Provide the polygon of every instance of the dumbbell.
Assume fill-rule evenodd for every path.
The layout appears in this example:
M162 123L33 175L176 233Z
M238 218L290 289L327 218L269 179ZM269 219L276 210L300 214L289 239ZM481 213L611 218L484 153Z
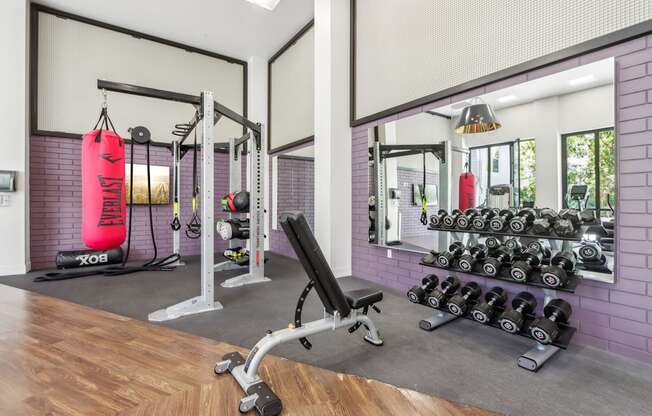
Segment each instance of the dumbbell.
M549 208L545 208L540 211L539 218L534 221L532 228L532 232L536 234L545 235L549 234L555 224L559 218L558 213L554 210Z
M523 251L523 249L522 245L519 240L515 238L511 238L507 240L506 240L504 244L506 248L510 250L515 254L517 254Z
M519 211L517 215L512 218L509 222L509 226L511 230L515 233L525 233L532 224L537 217L536 212L533 208L524 208Z
M474 320L480 323L487 324L493 319L497 308L503 306L507 301L507 292L501 287L495 287L485 294L485 301L474 306L471 311L471 315Z
M581 219L578 211L574 209L564 209L560 211L559 216L560 219L554 224L553 228L556 234L563 237L573 237L575 234L577 229L581 223Z
M448 276L447 279L442 282L439 289L433 290L427 297L427 302L430 306L434 308L438 308L444 305L447 299L455 293L458 289L460 285L460 282L458 278L454 276Z
M470 208L465 210L463 214L458 217L456 221L456 226L461 229L468 229L471 225L473 220L476 216L480 215L480 211L474 208Z
M519 260L514 262L510 271L510 276L515 280L521 282L527 281L528 277L532 272L534 268L540 265L543 259L543 251L534 247L529 247L519 255Z
M537 240L533 240L528 243L527 248L530 248L541 251L542 253L543 260L548 259L551 257L551 253L550 249L546 246L543 245L541 241Z
M514 209L504 209L499 212L499 214L490 219L489 225L491 230L495 232L500 232L504 230L507 226L509 222L516 214Z
M437 286L439 284L439 280L437 276L433 274L430 274L422 279L422 285L413 287L407 292L407 296L410 301L414 303L421 303L425 299L426 295L433 291Z
M501 246L502 244L500 240L499 240L495 237L487 237L484 244L491 250L493 250Z
M579 256L583 262L588 263L600 263L604 257L602 254L602 250L599 244L595 242L583 242L578 251Z
M469 248L466 253L461 256L458 263L460 269L466 272L471 272L473 268L476 263L485 259L488 253L488 248L482 244L477 245Z
M558 323L566 324L570 318L572 311L571 305L563 299L553 299L545 305L544 310L545 317L540 317L534 320L530 328L530 333L535 340L542 344L551 344L558 338L560 331Z
M490 220L494 217L499 214L500 210L493 208L485 208L481 210L480 215L474 216L472 223L473 228L477 230L485 230L487 227Z
M458 209L454 209L451 213L443 218L443 224L445 227L452 228L454 227L456 223L458 218L462 215L462 212Z
M552 288L564 287L567 283L569 279L569 275L574 274L577 261L575 253L571 251L563 251L555 254L550 261L550 265L542 268L541 278L543 283Z
M469 302L473 301L480 297L481 293L481 289L478 283L474 282L469 282L461 289L459 293L451 297L447 305L449 312L456 316L463 316L467 312L468 308Z
M488 275L494 277L498 275L502 267L506 264L510 262L511 258L511 254L509 250L504 246L500 246L492 252L490 256L488 256L483 265L483 271Z
M500 327L505 331L512 334L517 334L521 329L525 320L525 315L533 312L537 305L536 298L528 292L521 292L515 296L512 301L512 309L504 312L501 316L499 320Z
M430 218L430 222L431 226L435 227L439 227L443 224L443 220L448 214L446 210L442 209L440 209L436 215L432 215Z
M460 241L456 241L449 246L448 251L445 251L439 254L437 261L439 265L444 268L452 267L453 260L460 258L464 254L465 248L464 244Z

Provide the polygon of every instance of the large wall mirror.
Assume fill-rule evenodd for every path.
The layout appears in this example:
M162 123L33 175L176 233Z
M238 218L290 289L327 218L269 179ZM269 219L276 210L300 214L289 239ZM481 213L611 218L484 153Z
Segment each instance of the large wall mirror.
M314 145L310 144L300 148L295 148L276 153L272 157L272 210L273 214L272 225L272 230L280 230L280 217L282 213L290 211L299 211L303 212L310 226L314 231L314 194L315 190L314 185Z
M516 237L523 249L536 240L554 255L560 252L574 252L577 269L583 277L612 282L614 266L614 223L616 202L615 61L610 58L486 93L369 129L370 169L370 224L369 241L374 244L418 252L445 252L453 241L462 241L466 246L485 243L488 237L496 237L504 243ZM477 123L477 117L494 117L493 124ZM424 204L429 218L426 226L421 222ZM497 228L490 228L491 217L496 217ZM474 217L484 221L474 228ZM384 221L377 216L380 211L384 213ZM516 228L510 227L513 218Z

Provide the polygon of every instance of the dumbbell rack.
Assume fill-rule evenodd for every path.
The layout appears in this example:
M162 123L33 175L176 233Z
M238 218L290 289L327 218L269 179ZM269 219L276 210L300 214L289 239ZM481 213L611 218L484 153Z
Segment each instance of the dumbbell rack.
M495 276L493 276L486 274L482 271L480 263L475 263L473 271L469 272L456 268L449 267L445 268L436 264L432 264L421 261L419 264L427 267L436 268L450 272L456 272L491 279L503 281L511 283L537 287L571 293L574 293L577 287L582 280L582 276L577 273L569 277L567 284L564 287L552 288L546 285L542 282L540 270L534 270L527 281L517 281L510 277L508 273L509 269L509 264L504 265L499 274Z
M584 226L580 227L574 236L560 236L551 231L551 233L546 235L540 234L523 233L497 232L489 230L463 229L456 228L436 227L428 225L427 229L431 231L438 231L454 233L476 234L484 236L519 237L533 239L558 240L559 241L574 241L578 242L582 240L582 237L585 231L588 227Z
M561 350L566 349L569 345L572 337L577 329L567 324L558 323L560 333L558 337L552 344L545 345L538 342L530 335L530 327L536 318L533 314L524 315L524 322L521 331L515 335L531 339L535 341L535 346L520 356L517 360L517 364L522 368L532 371L537 371L552 357ZM486 324L482 324L475 321L468 312L464 316L459 317L448 312L446 303L439 308L435 308L424 301L420 304L434 310L433 316L419 321L419 328L429 332L458 319L467 319L479 325L490 327L501 330L498 320L501 314L505 311L505 307L496 307L494 317L491 321ZM554 297L554 291L548 290L545 291L545 304ZM479 301L469 301L468 311L470 311Z
M561 350L567 348L576 329L568 325L559 324L560 334L556 341L548 345L541 344L530 335L530 327L535 318L533 315L526 315L522 329L518 335L534 340L535 346L519 357L517 363L520 367L532 371L537 371L552 357ZM497 276L488 275L478 269L478 264L474 264L474 270L469 273L458 268L443 268L436 264L432 264L421 261L422 266L437 268L453 274L460 273L522 285L543 288L544 294L544 305L557 296L555 292L560 291L574 293L578 285L582 280L582 276L576 273L570 277L565 287L552 288L544 284L541 280L541 274L539 270L534 270L527 281L523 282L512 279L508 274L509 264L505 265ZM513 237L525 240L548 240L552 250L569 250L571 242L580 242L586 227L580 227L575 235L571 237L558 236L553 232L547 235L542 235L527 233L496 232L487 230L464 229L428 226L427 228L432 231L450 232L455 240L463 240L456 234L469 234L471 240L476 240L480 236L492 236L500 238L506 238ZM426 303L421 304L435 310L434 314L429 318L420 321L419 327L427 331L431 331L459 318L445 310L446 304L440 309L434 308ZM504 307L496 308L496 314L492 321L484 325L500 329L497 319L504 310ZM464 318L474 321L470 315L466 314ZM469 310L474 306L476 302L471 302ZM557 241L561 241L561 245Z

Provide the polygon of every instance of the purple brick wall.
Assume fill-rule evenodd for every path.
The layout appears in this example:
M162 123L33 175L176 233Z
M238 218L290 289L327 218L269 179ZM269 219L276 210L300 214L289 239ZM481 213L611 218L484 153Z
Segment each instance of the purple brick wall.
M85 249L81 237L81 140L37 136L31 138L30 149L30 203L31 263L33 269L53 268L56 254L59 250ZM147 206L134 206L131 259L148 259L154 254L150 236ZM153 207L154 228L159 257L172 254L172 232L169 225L172 215L171 205ZM182 161L181 170L181 206L182 216L181 221L184 227L191 214L192 176L192 156L189 152ZM228 188L227 154L216 154L215 173L215 188L217 196L226 193ZM150 160L153 165L172 166L172 160L170 150L160 147L151 147ZM182 227L181 250L182 255L197 255L200 251L200 240L191 240L186 237ZM141 146L136 146L135 163L145 164L145 149ZM216 252L222 251L227 245L220 239L216 239ZM220 217L224 215L216 209L216 216ZM129 148L127 148L127 160L129 160Z
M569 301L575 309L572 320L579 330L574 339L577 344L589 345L643 361L652 362L652 37L643 37L505 80L389 118L355 128L352 133L353 202L353 275L404 290L418 282L430 269L418 265L419 256L396 251L392 259L386 258L386 250L369 245L367 241L368 222L366 197L368 193L367 130L371 126L411 115L441 105L505 87L607 57L615 57L618 65L616 92L617 96L618 200L617 233L616 249L618 253L615 285L588 281L582 284L574 295L559 295ZM494 284L492 280L472 277L486 288ZM511 294L523 290L524 286L506 285ZM533 293L542 298L541 290L530 288ZM470 276L460 276L468 281Z
M420 223L421 205L413 205L412 188L412 184L421 184L423 180L423 172L408 168L404 168L398 167L398 183L401 194L401 198L399 202L399 210L401 214L401 236L404 237L428 235L430 232ZM427 173L426 180L428 184L438 184L439 179L439 175L431 173ZM428 211L434 214L437 210L437 206L428 206Z
M273 208L271 209L270 218L274 215L280 215L281 212L292 210L299 210L303 212L312 229L314 226L314 160L302 159L292 159L279 157L277 167L277 190L270 189L270 202L272 192L277 192L277 213L273 212ZM270 251L278 253L289 257L296 258L295 254L279 224L279 230L270 230Z

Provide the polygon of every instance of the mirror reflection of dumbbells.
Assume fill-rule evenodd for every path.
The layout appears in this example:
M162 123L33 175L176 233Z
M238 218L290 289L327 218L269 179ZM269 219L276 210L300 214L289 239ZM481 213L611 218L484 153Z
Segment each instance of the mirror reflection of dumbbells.
M574 237L578 228L580 227L581 223L581 219L579 211L575 209L564 209L559 212L559 218L553 226L554 231L558 236L565 237Z
M484 244L491 250L492 250L496 249L502 245L501 241L499 240L495 237L487 237L485 240Z
M535 297L530 292L520 292L512 300L512 309L505 311L499 319L500 328L511 334L516 334L520 332L523 326L526 316L532 313L536 309L537 301Z
M488 226L491 219L499 214L500 210L493 208L485 208L481 210L480 215L474 217L472 223L473 228L476 230L485 230Z
M515 233L524 233L533 223L537 217L536 212L533 208L524 208L519 211L517 215L512 218L509 222L509 226L511 230Z
M530 335L541 344L550 344L556 341L559 336L560 332L559 324L567 324L572 313L571 305L563 299L553 299L544 306L544 317L540 317L534 320L530 328Z
M456 260L457 260L464 254L465 250L465 245L460 241L455 241L449 246L448 251L440 252L437 258L438 265L444 268L453 267Z
M554 210L549 208L545 208L540 211L539 216L533 223L532 228L532 233L540 235L549 235L559 218L558 213Z
M494 287L484 295L484 302L478 304L473 307L471 311L472 318L476 321L483 324L488 324L494 317L496 313L496 308L502 307L507 301L507 292L501 287Z
M448 215L446 210L442 209L440 209L436 215L432 215L430 218L430 225L435 228L440 227L443 225L443 219Z
M494 277L498 275L503 267L511 261L511 253L509 249L503 245L499 245L496 249L492 250L491 254L487 257L483 265L483 269L484 273L490 276Z
M515 280L521 282L526 282L534 270L541 265L545 253L540 248L532 246L523 251L519 256L519 260L514 262L510 270L510 276Z
M449 312L457 317L465 315L468 310L470 302L474 301L480 297L482 292L478 283L474 282L470 282L463 286L459 293L451 297L448 302L447 305Z
M499 212L499 214L491 219L489 223L490 229L495 232L499 232L504 231L507 227L511 219L516 215L516 211L513 209L504 209Z
M474 208L470 208L465 210L463 214L457 217L456 222L456 227L462 229L466 229L470 228L473 220L476 216L480 215L480 211Z
M437 276L433 274L430 274L423 278L421 286L414 286L407 292L407 296L410 301L414 303L421 303L425 300L426 296L432 292L437 286L439 284L439 280Z
M459 258L458 265L461 270L465 272L472 272L474 268L475 264L484 261L488 254L488 248L483 244L478 244L468 248L467 252Z
M575 272L577 261L575 253L571 251L564 251L556 253L551 259L549 266L545 266L542 268L541 279L543 283L550 287L554 288L565 287L567 284L570 278Z
M458 209L454 209L450 214L445 216L442 221L444 227L450 228L454 228L456 224L457 220L462 214L462 212Z
M594 241L584 241L579 247L577 251L580 258L584 264L604 265L606 262L606 256L603 256L602 249L598 243Z
M439 289L433 290L427 297L427 301L428 305L434 308L439 308L444 305L449 298L458 290L460 286L460 282L458 278L454 276L448 276L447 279L442 282Z
M504 244L507 249L511 251L513 256L517 256L519 254L523 251L523 247L519 240L516 238L511 238L506 240Z

